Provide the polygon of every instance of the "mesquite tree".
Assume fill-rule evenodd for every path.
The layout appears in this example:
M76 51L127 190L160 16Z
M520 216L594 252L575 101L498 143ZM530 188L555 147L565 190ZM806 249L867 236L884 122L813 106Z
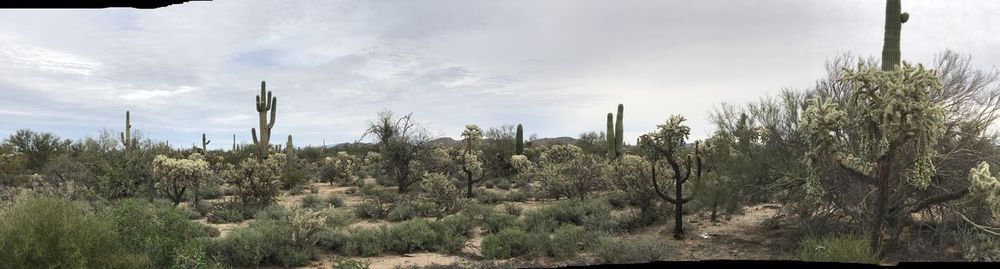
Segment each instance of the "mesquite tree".
M369 127L363 135L362 139L369 135L373 135L381 157L381 165L384 171L393 178L397 185L399 193L406 193L409 186L421 180L422 171L419 171L421 167L419 157L427 151L427 143L430 139L426 131L411 120L412 113L396 119L391 111L383 111L378 114L378 120L368 123Z
M186 159L175 159L167 157L163 155L157 155L153 161L153 174L158 180L155 186L165 192L175 205L179 204L183 197L184 192L189 188L194 192L194 203L197 204L199 200L197 191L202 180L208 177L209 173L209 165L203 158L201 154L193 153Z
M483 131L476 125L466 125L466 129L460 134L463 138L462 142L464 147L460 162L461 170L466 175L467 198L472 198L473 184L481 181L484 177L484 171L482 162L479 159L479 151L477 148L482 139ZM474 179L474 177L478 177L478 179Z
M657 126L657 130L651 133L643 135L639 138L640 146L647 154L652 163L651 176L652 184L656 194L666 201L675 205L675 216L674 239L681 239L683 234L682 214L684 204L693 200L695 193L685 196L683 194L683 186L691 177L693 171L696 178L700 178L702 171L702 160L699 154L699 141L695 142L693 154L689 154L683 160L678 156L690 132L690 128L682 124L685 119L679 115L674 115L665 123ZM675 187L675 193L673 197L662 192L658 185L656 178L656 167L661 160L665 160L671 168ZM682 170L681 162L685 163Z

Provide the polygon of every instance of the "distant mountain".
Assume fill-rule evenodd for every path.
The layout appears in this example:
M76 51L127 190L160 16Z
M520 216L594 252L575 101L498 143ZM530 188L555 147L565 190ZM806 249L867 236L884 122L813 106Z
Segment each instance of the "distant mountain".
M456 146L461 145L462 142L459 140L455 140L449 137L443 137L432 140L427 143L432 146L442 145L449 146Z
M531 141L530 142L532 146L546 146L559 145L574 144L579 140L571 137L557 137L555 138L542 138Z

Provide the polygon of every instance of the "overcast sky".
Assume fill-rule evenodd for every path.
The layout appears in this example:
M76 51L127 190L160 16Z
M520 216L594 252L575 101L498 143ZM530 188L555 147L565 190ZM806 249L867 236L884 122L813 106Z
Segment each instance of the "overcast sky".
M625 141L633 143L638 135L650 131L674 113L687 116L694 138L704 137L714 130L707 114L722 102L743 103L784 88L809 88L824 74L824 62L846 52L877 57L882 47L884 0L774 1L691 0L687 1L358 1L218 0L210 2L194 2L152 10L113 9L97 10L0 10L0 135L5 136L22 127L51 132L66 138L95 137L102 128L123 129L125 110L132 110L132 125L148 137L182 146L199 140L204 131L214 142L211 147L230 147L233 133L241 143L250 140L250 129L258 124L253 102L262 79L279 100L273 142L293 133L297 146L355 141L379 110L388 109L401 114L409 112L435 134L457 138L466 123L485 127L523 123L526 133L542 137L575 136L584 131L604 131L606 114L625 104ZM1000 61L1000 0L965 1L903 0L903 9L912 15L902 29L902 54L905 61L929 63L936 54L948 49L972 56L975 67L992 70Z

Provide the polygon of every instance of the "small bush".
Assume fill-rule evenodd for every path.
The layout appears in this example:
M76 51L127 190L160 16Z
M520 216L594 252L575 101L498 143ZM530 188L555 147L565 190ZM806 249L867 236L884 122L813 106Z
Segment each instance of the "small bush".
M492 214L493 210L492 206L486 205L479 203L465 203L460 212L464 215L469 217L472 221L479 222L485 221L486 217L491 214Z
M860 263L876 264L880 261L868 251L868 245L866 241L860 237L854 235L836 236L831 235L819 238L811 237L807 237L801 244L801 248L795 258L797 260L823 262Z
M320 232L319 238L318 245L326 249L334 251L340 251L346 242L348 238L347 234L339 230L328 229Z
M289 195L299 195L304 193L305 191L305 187L302 185L292 185L288 192Z
M489 259L501 259L524 256L537 256L544 255L548 246L548 235L543 233L530 233L515 227L504 229L496 233L488 235L482 241L481 249L484 256Z
M260 210L254 215L254 219L259 220L282 220L291 215L292 212L287 208L279 204L273 204Z
M346 258L342 258L335 262L335 264L331 267L334 269L366 269L370 268L371 263L369 262Z
M408 253L417 250L428 250L435 249L440 238L437 233L425 219L414 219L389 227L388 234L387 249L393 251L401 253Z
M156 267L166 267L173 263L177 249L184 245L192 238L204 236L209 236L203 226L195 222L191 222L182 210L165 201L160 201L153 203L137 199L124 199L117 202L99 217L111 220L115 226L115 230L118 234L125 235L121 239L122 244L133 253L140 253L149 257Z
M524 209L520 206L513 204L505 204L504 209L507 213L513 216L518 217L520 216L523 210Z
M207 184L201 187L198 192L201 199L216 199L221 198L224 194L222 189L220 185L216 184Z
M527 201L530 196L530 193L526 191L522 190L514 190L516 191L511 191L507 193L505 197L507 201L516 202L522 202Z
M345 255L369 257L380 255L385 251L386 233L384 228L378 227L379 228L361 229L356 229L349 232L347 239L343 246L342 250Z
M331 205L337 208L340 208L346 206L346 205L342 198L334 194L330 194L330 195L326 197L325 202L327 205Z
M403 221L411 219L417 216L417 211L415 207L414 203L408 200L401 200L392 206L392 208L386 215L386 219L390 221Z
M578 251L587 243L586 239L589 238L584 228L579 226L566 224L555 230L550 242L550 249L549 254L553 257L560 259L566 259L575 256Z
M472 219L463 214L456 214L447 216L439 220L434 222L436 228L441 230L438 233L446 235L454 234L459 235L466 237L471 235L470 231L473 227Z
M222 223L235 223L242 222L245 218L241 210L230 207L223 207L216 209L209 215L207 219L209 223L217 224Z
M308 264L308 253L305 249L296 248L291 239L291 229L288 225L274 221L255 221L250 227L232 230L229 235L216 241L209 249L209 253L217 255L226 263L233 266L248 267L253 267L264 264L271 264L285 266L303 266Z
M318 194L319 193L319 189L318 187L314 185L310 185L308 188L310 192L310 193L314 194Z
M483 226L484 230L488 233L494 233L500 231L504 229L513 227L517 226L517 218L509 214L503 213L497 213L493 214L490 214L486 219Z
M313 194L309 194L304 196L301 198L301 207L306 208L314 208L325 207L324 203L318 195Z
M197 203L192 205L192 208L199 213L199 215L203 217L208 215L212 208L211 203L210 203L206 201L202 200Z
M21 266L27 268L83 268L88 267L111 268L148 268L154 266L145 255L132 255L117 241L119 237L113 221L87 214L81 207L79 203L59 198L29 196L21 195L10 209L0 210L0 264Z
M208 255L206 248L207 242L202 240L190 240L178 248L172 262L171 268L194 268L217 269L226 268L219 260L212 256Z
M494 204L502 202L505 200L504 194L499 192L493 191L483 191L478 193L475 198L482 203L489 204Z
M590 245L589 250L594 253L606 263L618 264L631 263L644 263L656 261L663 259L669 256L668 250L665 244L661 239L654 236L645 235L635 238L626 238L606 236L602 236L597 238L594 243Z
M356 216L360 218L375 219L382 219L386 218L388 211L383 204L380 199L375 198L371 197L367 197L354 207Z

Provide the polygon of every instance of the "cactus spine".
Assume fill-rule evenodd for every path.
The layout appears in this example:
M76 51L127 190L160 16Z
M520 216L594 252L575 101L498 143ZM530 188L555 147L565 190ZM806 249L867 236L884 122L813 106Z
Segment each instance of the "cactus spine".
M886 5L884 43L882 53L882 71L890 71L896 68L896 66L900 65L901 59L900 43L901 29L902 24L909 20L909 14L901 11L901 5L900 0L887 0Z
M515 154L518 155L523 155L524 153L524 143L523 132L523 128L521 124L518 124L516 130L516 147Z
M266 159L268 156L270 148L270 144L269 144L271 132L274 124L276 113L276 108L277 98L272 96L271 92L266 90L266 85L265 81L261 81L261 94L256 96L256 108L259 117L260 139L257 138L256 129L252 128L252 133L253 141L256 146L258 151L257 156L260 159ZM270 111L270 118L267 117L267 112Z
M616 137L613 120L615 119L613 113L607 113L607 132L606 136L607 144L607 156L609 160L615 158L615 148L614 144L616 140Z
M123 145L126 151L130 151L136 149L138 145L138 139L132 136L131 126L130 121L130 111L126 111L125 130L120 133L120 138Z
M619 104L617 109L617 113L616 117L617 117L615 125L615 159L619 159L623 157L623 147L624 143L623 138L623 105Z

